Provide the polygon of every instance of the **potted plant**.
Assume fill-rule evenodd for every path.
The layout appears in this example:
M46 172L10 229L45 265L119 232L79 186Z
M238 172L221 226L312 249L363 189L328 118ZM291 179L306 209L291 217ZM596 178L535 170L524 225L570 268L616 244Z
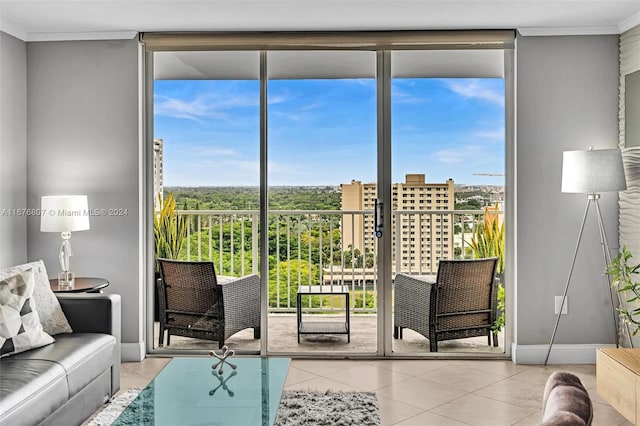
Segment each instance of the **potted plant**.
M184 243L187 233L187 225L185 217L179 216L176 210L176 202L172 193L169 193L164 200L158 194L158 204L161 208L154 212L154 240L155 254L154 261L155 279L156 283L160 276L159 266L157 258L177 259ZM154 302L154 318L158 320L158 296L156 287Z
M640 272L640 264L632 265L630 262L632 255L625 245L622 249L606 268L604 272L612 277L612 286L623 296L626 306L620 306L618 309L625 323L629 324L631 333L634 337L640 330L640 283L637 279Z
M488 207L485 211L484 221L476 227L474 234L470 243L469 243L475 258L480 258L497 257L496 275L498 279L497 294L497 310L498 314L492 328L496 333L502 330L505 324L505 307L504 278L504 262L505 246L504 223L499 223L498 217L497 213L490 213Z
M187 226L185 218L178 215L176 211L176 202L171 192L164 200L158 195L160 210L156 211L154 217L154 229L155 259L162 258L177 259L184 243L187 233ZM159 272L157 260L155 266L155 271Z

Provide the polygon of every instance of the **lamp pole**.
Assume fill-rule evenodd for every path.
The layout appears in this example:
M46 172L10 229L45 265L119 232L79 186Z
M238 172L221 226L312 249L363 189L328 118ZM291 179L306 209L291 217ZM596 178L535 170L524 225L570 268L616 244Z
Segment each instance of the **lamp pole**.
M544 363L545 367L548 363L550 354L555 338L561 317L561 313L565 303L578 251L581 241L588 213L592 202L595 206L600 238L600 243L602 248L604 265L606 267L611 262L611 258L607 241L605 229L599 204L600 194L596 193L589 193L587 197L587 202L571 264L563 294L561 306L558 312L554 328ZM616 343L616 347L618 347L618 333L617 316L612 293L610 277L607 275L608 290L612 312L614 339ZM620 304L620 296L618 293L618 301ZM627 333L629 333L628 324L627 326Z

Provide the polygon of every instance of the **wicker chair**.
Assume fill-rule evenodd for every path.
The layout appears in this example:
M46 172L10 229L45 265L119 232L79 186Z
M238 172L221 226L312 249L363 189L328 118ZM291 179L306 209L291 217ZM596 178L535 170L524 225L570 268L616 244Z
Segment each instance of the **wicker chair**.
M246 328L254 328L254 338L260 338L260 280L258 275L249 275L241 278L217 276L212 262L196 261L180 261L165 259L158 259L161 277L157 282L160 313L159 345L163 347L165 330L167 334L167 345L170 345L170 336L173 335L217 341L220 349L228 337Z
M487 336L489 345L498 346L497 336L491 329L496 317L496 294L495 275L497 258L468 260L440 260L436 279L429 281L423 277L400 274L395 275L394 339L402 338L402 328L410 328L429 339L431 352L437 352L439 341L481 336Z

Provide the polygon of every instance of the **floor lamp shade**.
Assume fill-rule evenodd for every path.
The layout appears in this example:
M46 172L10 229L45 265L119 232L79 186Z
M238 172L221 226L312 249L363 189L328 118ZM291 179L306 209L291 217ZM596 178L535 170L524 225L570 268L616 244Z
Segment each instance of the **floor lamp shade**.
M607 149L597 150L589 149L591 150L569 151L564 151L563 156L562 181L562 192L567 193L595 193L626 190L626 183L621 153L620 149Z

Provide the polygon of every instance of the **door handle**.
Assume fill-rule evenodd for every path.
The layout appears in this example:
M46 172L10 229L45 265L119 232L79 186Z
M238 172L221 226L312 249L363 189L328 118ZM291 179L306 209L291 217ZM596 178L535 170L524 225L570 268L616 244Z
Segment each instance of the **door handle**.
M374 203L374 222L375 234L376 238L382 238L383 218L383 202L376 199Z

